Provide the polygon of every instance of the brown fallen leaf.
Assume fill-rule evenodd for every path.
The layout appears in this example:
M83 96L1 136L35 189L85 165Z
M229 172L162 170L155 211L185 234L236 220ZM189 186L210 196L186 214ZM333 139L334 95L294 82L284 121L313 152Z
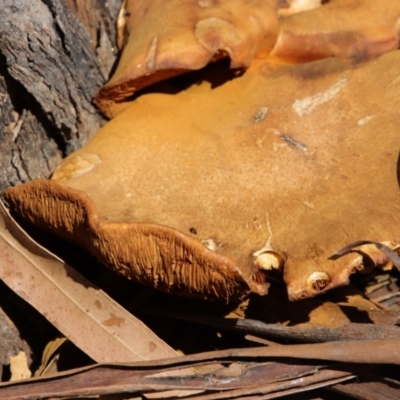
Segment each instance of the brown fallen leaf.
M34 307L78 347L97 362L148 360L179 356L176 352L154 334L150 329L66 264L36 243L26 235L9 215L1 202L0 204L0 278L15 292Z
M210 390L218 393L200 395L195 399L208 398L231 398L247 394L263 394L287 389L300 388L316 382L325 381L327 385L354 378L348 367L344 366L338 371L331 370L322 366L308 365L296 365L273 363L231 363L225 360L226 367L214 374L197 374L192 376L173 378L156 377L160 370L144 366L135 368L129 365L123 365L103 369L93 370L85 368L72 370L56 374L50 377L29 379L29 381L18 382L13 385L0 385L0 400L5 399L11 400L16 399L20 400L44 398L50 396L69 396L90 395L127 392L153 392L153 395L162 390L187 388L185 390ZM332 379L339 379L338 382L326 382ZM370 367L364 367L360 369L369 371ZM353 368L355 372L361 368ZM165 371L171 371L168 367Z
M399 339L394 340L373 340L301 345L284 345L243 349L234 349L204 353L173 359L122 365L101 364L68 371L44 378L35 378L17 383L0 385L0 399L25 399L42 398L50 395L67 396L114 393L119 392L153 391L175 389L202 389L218 391L241 390L241 395L255 391L259 393L268 393L272 390L288 389L296 385L304 386L304 376L322 374L322 379L311 380L311 384L318 382L332 380L328 384L338 383L331 379L347 379L357 373L368 370L375 364L400 363ZM220 362L230 366L219 373L197 375L176 377L176 369L201 366L209 362ZM334 361L343 362L326 368L316 365L296 365L293 359ZM269 357L286 359L286 363L269 363L264 360ZM156 374L173 370L175 371L175 377L161 377ZM358 366L346 363L371 364ZM268 383L278 383L272 387ZM235 364L234 360L243 362Z

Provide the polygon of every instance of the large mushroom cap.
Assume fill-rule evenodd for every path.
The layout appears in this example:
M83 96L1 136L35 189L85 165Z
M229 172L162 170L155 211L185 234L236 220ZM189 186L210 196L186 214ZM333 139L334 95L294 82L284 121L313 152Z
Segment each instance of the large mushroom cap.
M128 276L168 291L224 298L236 297L250 286L254 292L265 293L267 286L260 271L284 266L284 277L291 300L312 296L348 282L349 273L363 265L366 259L375 264L384 264L388 261L383 253L365 248L362 254L352 253L335 260L328 258L338 249L355 240L391 241L394 248L400 240L400 208L397 169L399 151L400 51L394 51L373 61L351 68L340 60L330 59L299 65L279 67L262 61L255 62L244 75L215 88L205 81L176 95L156 94L143 95L103 128L86 146L66 159L57 170L52 181L36 181L8 190L4 195L15 210L35 223L49 228L86 246L104 262Z
M265 57L271 50L275 42L278 28L278 18L275 11L277 0L201 0L197 1L189 0L170 1L158 0L125 0L122 12L127 15L124 30L127 37L119 63L113 77L96 95L95 102L107 116L112 117L119 111L118 103L130 96L135 92L154 83L185 72L202 68L209 63L222 57L230 57L232 68L248 67L254 57Z
M209 63L224 57L230 57L232 68L247 68L254 58L269 58L280 63L301 63L331 57L337 57L355 63L369 60L399 47L400 23L400 2L396 0L377 1L371 0L333 0L329 1L313 0L200 0L170 1L157 0L149 1L125 0L121 11L120 40L123 51L116 70L111 79L96 95L95 102L106 116L112 117L125 108L127 99L139 90L155 83L188 71L201 69Z

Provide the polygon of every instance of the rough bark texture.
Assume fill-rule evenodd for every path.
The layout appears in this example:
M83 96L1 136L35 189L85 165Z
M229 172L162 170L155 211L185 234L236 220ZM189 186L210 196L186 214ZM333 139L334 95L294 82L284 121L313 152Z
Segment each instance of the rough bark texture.
M24 182L37 177L48 177L62 158L83 145L102 125L102 117L92 102L93 96L107 78L114 61L115 35L114 21L122 0L110 0L106 2L98 0L36 0L17 2L10 0L0 0L0 193L9 186Z
M17 355L21 348L22 344L18 331L14 325L8 317L0 307L0 371L1 373L2 366L10 364L10 357Z

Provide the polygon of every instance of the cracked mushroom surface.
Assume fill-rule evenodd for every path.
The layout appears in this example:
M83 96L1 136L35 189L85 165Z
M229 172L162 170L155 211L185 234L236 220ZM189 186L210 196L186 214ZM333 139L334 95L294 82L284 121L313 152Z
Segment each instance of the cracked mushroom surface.
M390 263L383 253L365 245L362 253L350 253L336 259L330 259L331 255L347 244L362 239L388 243L395 249L400 241L399 155L400 51L393 51L374 60L352 67L338 59L326 59L300 65L280 66L262 60L254 61L245 74L216 87L206 80L174 95L156 93L143 95L101 129L87 145L63 161L50 181L38 180L7 190L4 195L14 211L26 219L84 245L103 262L131 278L173 293L228 299L236 298L250 291L262 294L267 292L266 269L282 269L290 300L310 297L347 283L350 274L368 262L382 267Z

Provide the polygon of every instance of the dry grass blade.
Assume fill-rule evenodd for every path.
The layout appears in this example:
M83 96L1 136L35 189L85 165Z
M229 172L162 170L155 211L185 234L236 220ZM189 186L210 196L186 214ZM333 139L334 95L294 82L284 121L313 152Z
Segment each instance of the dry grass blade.
M154 334L150 329L66 264L40 246L27 236L11 218L1 202L0 209L0 278L15 292L34 307L78 347L97 362L129 362L141 360L152 360L177 356L176 352Z

